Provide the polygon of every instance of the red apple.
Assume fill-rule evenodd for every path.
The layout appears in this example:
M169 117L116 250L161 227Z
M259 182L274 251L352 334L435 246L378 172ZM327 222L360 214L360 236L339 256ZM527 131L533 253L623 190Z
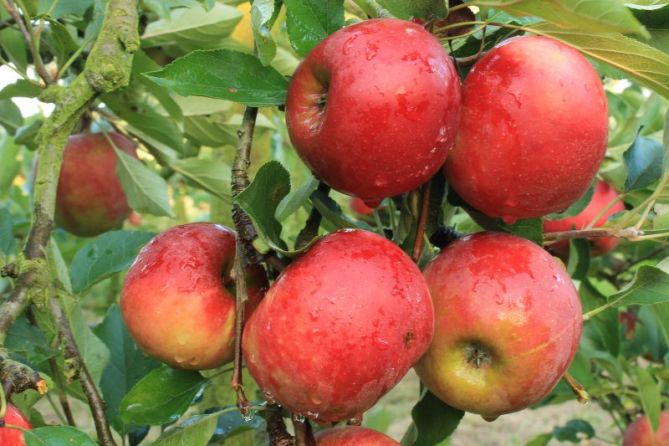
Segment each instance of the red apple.
M5 446L25 446L22 430L10 427L8 426L14 426L26 429L32 429L32 426L25 416L14 406L8 403L7 407L4 422L5 427L0 427L0 445Z
M599 227L604 226L607 222L609 217L617 213L625 210L624 202L617 200L618 195L617 191L612 187L603 181L598 180L591 200L585 209L575 216L559 220L552 220L546 219L544 222L544 232L555 232L584 229L597 218L598 218L593 227ZM593 255L603 255L613 250L619 244L619 239L612 237L590 239L591 251ZM550 245L551 250L564 257L568 254L569 242L565 240ZM613 203L602 215L600 212Z
M399 446L400 443L381 433L370 429L358 426L342 426L328 429L318 432L315 436L317 446Z
M75 235L89 237L120 227L131 211L116 173L116 153L103 133L93 134L86 133L70 136L65 147L63 162L58 184L55 219L57 225ZM119 149L136 158L136 144L119 133L108 133L108 135Z
M122 290L121 301L122 313L130 333L140 347L150 355L174 367L186 369L207 369L219 366L233 359L235 308L235 296L227 287L233 288L234 280L231 274L235 253L235 234L224 226L208 223L194 223L174 227L160 234L142 249L129 271ZM264 293L266 285L264 273L260 267L247 271L247 283L249 290L248 312L252 311Z
M433 309L425 282L415 264L393 243L378 235L363 230L345 230L329 234L312 246L309 251L284 270L246 324L243 340L244 354L248 368L269 401L274 400L292 412L304 415L319 422L328 422L351 418L367 410L402 378L414 362L425 352L433 333Z
M369 216L373 214L374 208L368 207L362 199L356 197L352 197L350 201L350 206L353 212L361 216Z
M375 19L345 27L326 38L310 52L295 72L288 90L286 106L286 119L290 137L299 155L320 179L336 190L362 198L369 206L375 206L385 197L397 195L414 189L428 180L442 165L453 142L459 118L460 98L460 83L452 61L437 39L420 26L410 22L393 19Z
M445 171L450 185L470 205L491 217L502 217L508 224L520 218L540 217L550 213L563 211L584 194L592 182L604 155L607 143L608 120L606 98L600 79L588 61L576 50L558 41L547 37L525 36L507 40L487 53L473 68L464 82L462 114L455 145L446 162Z
M669 412L662 412L660 415L660 423L657 431L653 432L649 421L646 416L641 416L629 425L624 435L623 442L623 446L664 446L669 445Z
M428 388L438 397L453 407L482 415L487 419L493 419L502 414L517 411L539 401L549 393L567 369L577 350L582 328L582 317L579 297L567 272L549 253L526 239L503 233L485 232L462 238L449 245L426 268L424 274L435 306L435 335L429 350L416 366L417 372Z

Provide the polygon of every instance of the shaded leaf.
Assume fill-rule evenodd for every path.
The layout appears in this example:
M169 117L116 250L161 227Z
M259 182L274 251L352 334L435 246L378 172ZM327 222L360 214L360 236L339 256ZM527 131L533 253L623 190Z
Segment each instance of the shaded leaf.
M159 438L155 441L154 446L206 446L213 435L217 425L219 413L213 413L211 414L194 416L176 426L169 429Z
M271 29L275 22L280 11L281 4L281 0L256 0L252 2L251 13L251 18L254 41L258 51L258 56L263 65L268 65L274 58L276 54L277 48L271 33Z
M414 446L433 446L439 444L452 435L464 415L463 411L453 408L442 401L429 391L425 390L420 400L414 407L411 413L414 425L417 432L415 442L411 443Z
M582 439L592 439L595 435L595 431L591 424L584 420L578 419L568 420L567 425L560 427L556 427L553 432L553 437L559 441L567 441L579 444Z
M630 305L648 305L669 302L669 274L659 268L647 265L642 265L638 270L632 282L627 285L617 293L613 294L609 298L610 305L618 307Z
M75 428L68 426L48 426L24 431L24 440L27 446L96 446L96 444L89 436Z
M14 102L8 99L0 100L0 126L4 127L10 134L14 134L17 129L23 124L23 119L19 109L14 103Z
M650 185L661 178L663 171L663 165L664 149L662 144L656 140L637 135L636 139L630 147L624 152L623 157L625 165L627 169L627 177L625 181L625 191L641 189Z
M0 208L0 253L3 253L8 256L14 253L16 242L13 233L13 222L11 213L6 208Z
M276 211L276 217L280 222L295 212L306 203L312 193L317 189L319 182L315 177L309 175L309 177L302 185L285 196L279 204Z
M229 166L225 163L221 161L209 160L203 160L196 158L188 158L180 160L174 160L169 164L174 170L193 182L201 188L228 203L231 203L230 190L230 183L231 171Z
M644 412L650 421L653 431L657 431L659 425L659 421L661 408L661 383L657 382L646 369L639 367L636 370L636 374L635 379Z

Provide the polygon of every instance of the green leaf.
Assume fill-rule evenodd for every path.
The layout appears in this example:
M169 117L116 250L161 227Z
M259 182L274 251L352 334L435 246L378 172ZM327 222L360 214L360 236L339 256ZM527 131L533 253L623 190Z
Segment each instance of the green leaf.
M8 193L16 176L21 169L21 160L19 156L21 149L6 132L0 129L0 199Z
M309 175L308 179L299 187L285 196L279 204L276 211L276 217L280 222L295 212L306 203L312 193L315 191L318 186L319 182L315 177Z
M420 400L414 407L411 413L414 424L417 430L417 436L413 446L430 446L437 445L452 435L464 415L463 411L453 408L442 401L429 391L425 390Z
M389 12L395 17L402 19L410 19L413 15L410 2L408 2L405 0L377 0L378 4Z
M620 34L612 33L600 34L589 31L569 30L550 24L541 24L532 27L531 31L540 34L547 35L571 45L586 55L611 66L637 79L640 83L669 99L669 56L661 51L637 40L626 37Z
M263 65L268 65L274 58L278 49L271 33L271 29L275 22L280 11L281 4L281 0L254 0L252 4L251 13L251 19L255 45L258 51L258 57Z
M277 71L273 67L265 66L255 57L244 53L224 49L220 50L206 50L196 51L176 60L161 70L144 74L158 84L172 89L183 96L196 95L229 100L242 103L249 106L266 106L281 105L285 103L288 81Z
M97 444L86 434L70 426L47 426L29 430L25 430L23 435L26 446L96 446Z
M630 147L624 152L623 157L625 165L627 169L627 177L625 181L625 191L640 189L644 188L659 180L663 172L663 168L664 146L658 141L638 135Z
M204 160L196 158L188 158L180 160L174 160L169 164L174 170L193 182L199 187L228 203L231 203L230 188L230 183L231 171L229 166L225 163L221 161L211 160Z
M7 99L5 100L0 100L0 126L4 127L10 134L14 134L18 127L20 127L23 123L23 119L19 109L12 100Z
M192 417L180 424L167 430L154 444L154 446L207 446L216 429L219 415L218 412L206 415L199 415Z
M270 161L262 166L257 173L251 184L234 199L253 220L259 231L270 244L284 250L288 249L285 243L281 238L281 225L274 215L281 200L291 191L290 178L288 171L277 161Z
M60 284L65 291L71 294L72 292L72 286L67 265L64 259L57 243L55 239L52 236L47 246L46 254L47 258L50 276L52 280L60 282Z
M148 232L119 230L105 233L95 238L76 253L71 265L71 273L73 292L79 294L94 284L114 274L125 270L131 265L142 246L143 246L157 234Z
M226 440L223 444L231 446L250 446L249 442L238 441L237 439L239 434L252 430L256 430L262 428L265 424L265 420L260 416L253 414L250 418L245 420L241 415L235 405L225 408L219 413L218 422L215 434L211 441L218 445L221 441Z
M167 184L164 179L146 167L143 163L115 147L118 162L117 163L116 171L131 208L139 212L144 212L158 216L173 216L168 196Z
M587 275L590 262L590 249L588 241L584 239L573 239L569 241L569 255L567 265L567 271L571 277L577 280L583 280Z
M659 268L647 265L642 265L638 270L632 282L616 293L609 297L609 301L612 306L620 307L630 305L648 305L669 302L669 274Z
M110 421L118 431L122 432L125 430L120 417L120 404L125 394L143 377L153 370L160 366L159 362L143 353L131 337L125 325L119 306L114 304L109 309L103 322L94 329L94 333L99 337L110 350L110 360L102 375L100 386L103 393L105 404L105 412Z
M547 446L552 438L553 438L551 433L544 433L546 434L541 434L535 437L527 443L526 442L526 446Z
M637 366L635 379L644 412L650 422L653 431L657 431L659 425L659 421L661 408L661 382L657 382L646 369Z
M595 431L591 424L584 420L578 419L575 419L568 421L566 425L561 427L556 427L553 432L554 438L562 442L567 441L575 443L580 443L582 439L592 439L595 435Z
M16 246L16 241L13 234L13 222L11 213L5 208L0 208L0 252L7 256L13 254Z
M142 51L134 53L132 69L133 73L133 78L140 82L144 87L149 92L159 101L161 105L173 120L180 124L183 120L182 112L176 101L171 97L168 89L160 86L141 75L142 73L156 70L162 68L154 60L150 58Z
M218 46L223 38L227 37L242 18L241 12L235 8L217 2L212 9L208 11L201 5L197 4L187 8L171 9L169 18L149 23L142 37L144 47L167 45L171 44L183 47L187 50L197 48L212 48Z
M313 205L327 221L333 224L338 228L357 228L369 230L373 230L369 225L361 221L355 221L351 219L343 213L341 207L330 197L324 193L316 189L311 195L311 201Z
M621 0L562 0L547 2L543 0L528 0L517 2L509 0L506 6L503 2L497 7L517 16L534 16L539 17L551 23L565 28L576 29L585 29L595 32L606 32L637 33L647 38L650 37L648 33Z
M48 360L50 358L55 356L56 352L52 350L48 343L44 334L37 326L30 324L25 317L21 317L16 322L12 324L7 335L6 346L10 352L17 354L26 359L29 363L38 364Z
M620 335L618 315L618 310L615 308L609 308L600 312L590 320L599 336L602 348L614 355L618 355L620 348ZM580 283L579 293L584 313L607 305L607 299L587 279Z
M23 79L19 79L14 83L8 85L1 90L0 91L0 100L10 99L13 97L21 97L36 98L41 94L43 90L38 86L33 83Z
M555 213L549 214L546 218L553 220L565 219L566 218L578 215L586 208L592 199L595 190L596 180L595 180L588 189L583 196L571 205L568 209L563 212L559 213Z
M632 10L637 20L644 25L650 34L650 38L647 43L666 53L669 53L669 3L665 2L657 2L657 4L648 8L636 8Z
M28 124L23 125L17 129L14 138L14 142L20 145L24 145L30 150L37 150L37 145L35 139L43 123L42 119L38 119L33 121Z
M83 15L93 4L93 0L39 0L38 5L38 10L34 12L34 15L41 15L49 13L49 16L54 19L58 19L67 15L83 16Z
M121 418L126 424L145 425L161 425L175 421L185 412L207 381L197 372L173 369L164 365L152 371L138 382L122 400L120 408Z
M304 56L324 38L344 26L344 13L343 0L284 0L287 8L287 24L288 32L292 46L300 56Z

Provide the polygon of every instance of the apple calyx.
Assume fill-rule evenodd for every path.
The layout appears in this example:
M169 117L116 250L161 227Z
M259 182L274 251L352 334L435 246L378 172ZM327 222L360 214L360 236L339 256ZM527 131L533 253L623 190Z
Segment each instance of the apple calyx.
M486 366L490 366L492 362L493 356L490 350L484 346L480 343L476 342L473 342L465 346L465 360L467 364L474 367L478 369Z

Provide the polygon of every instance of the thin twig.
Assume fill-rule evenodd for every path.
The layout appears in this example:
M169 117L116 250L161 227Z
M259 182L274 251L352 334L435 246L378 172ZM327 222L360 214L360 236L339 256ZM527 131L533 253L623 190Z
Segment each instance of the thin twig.
M622 238L630 240L639 240L644 233L645 232L633 227L619 229L617 228L599 228L579 230L574 230L558 232L551 232L544 234L544 240L545 244L551 244L563 240L583 238L594 238L609 237Z
M19 12L13 0L2 0L3 5L18 25L20 30L29 46L33 57L33 63L37 72L44 82L46 86L53 84L54 80L51 76L46 68L40 55L36 37L28 30L26 22ZM27 11L23 11L24 16Z
M232 216L237 232L235 266L236 304L234 369L231 384L237 396L237 405L243 415L247 413L249 404L243 388L242 361L242 341L245 313L245 305L248 298L245 276L244 272L247 266L259 264L262 258L252 245L253 241L258 235L249 217L238 204L234 202L232 210ZM254 107L246 107L241 126L238 132L239 140L232 169L231 187L233 198L249 185L248 170L255 126L258 110Z
M316 446L316 444L312 427L308 419L302 417L298 420L296 416L293 416L293 424L295 432L295 446Z
M64 346L64 354L66 362L70 362L77 373L93 416L99 443L104 446L116 446L104 411L105 405L77 347L69 322L61 306L56 297L49 298L49 307L60 338Z
M268 404L266 410L267 430L269 438L269 442L271 446L294 446L293 437L288 433L282 415L282 411L281 407L275 404Z

